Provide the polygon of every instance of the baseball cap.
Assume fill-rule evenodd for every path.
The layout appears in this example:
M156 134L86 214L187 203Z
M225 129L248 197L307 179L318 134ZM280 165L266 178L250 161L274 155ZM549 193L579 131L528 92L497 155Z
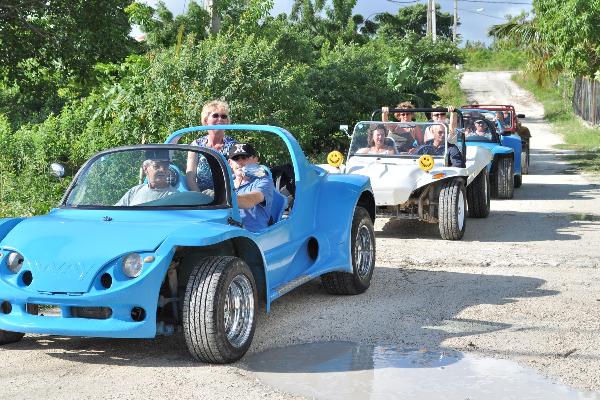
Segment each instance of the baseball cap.
M231 146L228 156L229 158L233 158L237 156L258 156L257 152L255 150L250 144L246 143L236 143Z
M169 150L165 149L149 149L145 150L145 159L150 160L160 160L169 161L170 159L169 154Z

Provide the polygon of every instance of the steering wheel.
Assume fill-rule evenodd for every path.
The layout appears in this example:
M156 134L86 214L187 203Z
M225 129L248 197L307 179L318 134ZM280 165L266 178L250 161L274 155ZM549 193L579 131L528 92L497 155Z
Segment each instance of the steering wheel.
M433 155L435 151L434 147L430 144L425 144L418 147L413 154L421 155L426 154L428 154Z

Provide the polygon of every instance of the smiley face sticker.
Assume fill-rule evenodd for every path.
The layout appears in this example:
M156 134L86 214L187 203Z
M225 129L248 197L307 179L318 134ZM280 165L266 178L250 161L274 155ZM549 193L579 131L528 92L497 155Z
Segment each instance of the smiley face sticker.
M332 151L328 154L327 159L327 161L330 166L337 168L343 163L343 158L344 158L341 152L337 151Z
M434 160L432 156L426 154L421 156L418 160L419 167L423 170L427 172L431 170L433 168L434 164Z

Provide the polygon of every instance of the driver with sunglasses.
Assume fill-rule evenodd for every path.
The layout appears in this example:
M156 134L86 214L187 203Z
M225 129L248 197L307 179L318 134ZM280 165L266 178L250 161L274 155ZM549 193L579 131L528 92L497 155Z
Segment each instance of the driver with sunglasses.
M189 152L187 161L186 172L186 179L189 189L195 191L200 191L213 190L213 181L209 166L205 158L200 154L193 152ZM223 156L227 157L231 148L237 141L231 137L225 135L225 130L208 130L208 134L198 138L191 142L191 145L210 148L219 151ZM229 106L226 102L218 100L214 100L204 104L201 114L201 119L202 125L222 125L230 123L230 111Z

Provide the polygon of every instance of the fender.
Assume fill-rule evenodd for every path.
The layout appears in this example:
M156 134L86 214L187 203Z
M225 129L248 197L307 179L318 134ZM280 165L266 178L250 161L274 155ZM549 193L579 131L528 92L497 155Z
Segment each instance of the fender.
M328 183L319 194L318 203L321 207L315 216L316 220L316 226L322 226L325 224L332 229L331 238L332 247L339 246L344 246L344 264L346 272L352 272L352 263L350 257L351 253L349 240L354 210L361 196L365 191L372 193L369 177L360 175L334 174L327 174L324 178ZM370 213L372 210L366 210Z
M0 218L0 242L4 239L7 234L18 224L22 221L26 219L24 218Z

